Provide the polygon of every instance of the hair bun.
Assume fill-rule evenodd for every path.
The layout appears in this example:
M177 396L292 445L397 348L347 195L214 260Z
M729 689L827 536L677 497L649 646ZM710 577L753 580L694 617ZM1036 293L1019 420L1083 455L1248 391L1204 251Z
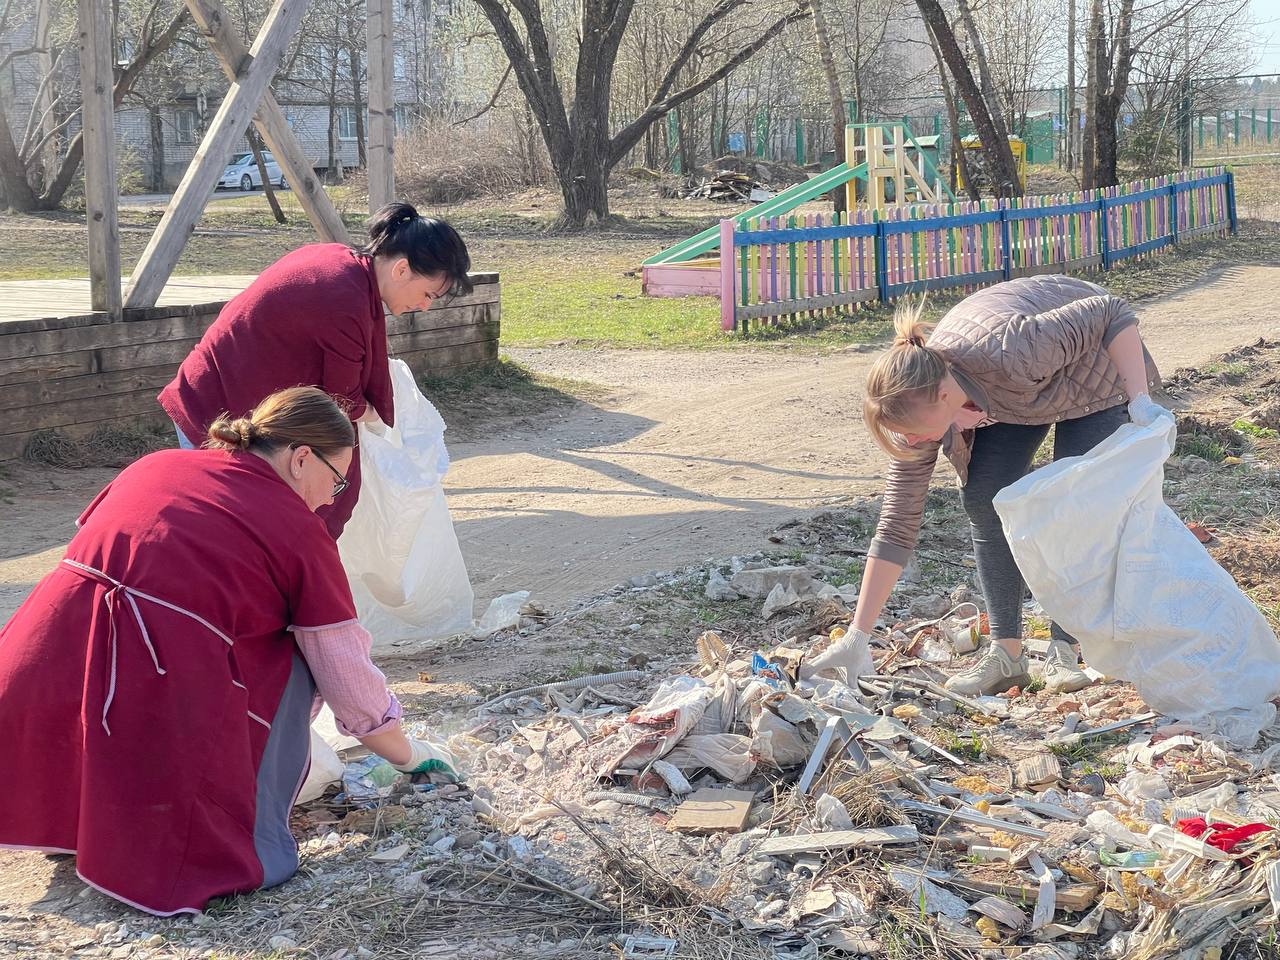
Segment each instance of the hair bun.
M221 420L216 421L210 428L210 436L232 448L247 449L255 438L257 431L252 421L246 418L240 418L233 421Z

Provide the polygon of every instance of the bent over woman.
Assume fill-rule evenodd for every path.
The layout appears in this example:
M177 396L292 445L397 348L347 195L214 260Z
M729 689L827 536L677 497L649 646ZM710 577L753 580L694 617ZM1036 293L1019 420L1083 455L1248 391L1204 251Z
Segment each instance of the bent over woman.
M359 626L335 544L315 511L341 494L352 459L355 428L336 403L316 388L294 388L270 396L246 418L216 420L209 430L209 449L165 451L146 456L121 472L87 507L64 557L0 631L0 728L6 735L5 769L19 789L0 791L0 845L76 854L78 874L88 883L128 904L158 915L201 911L212 897L279 884L294 874L299 860L287 817L309 766L309 728L316 692L331 705L342 729L404 771L435 769L443 755L400 731L401 708L369 658L370 636Z
M971 668L951 678L946 686L964 695L995 694L1031 680L1022 645L1022 610L1025 588L992 502L997 492L1024 476L1052 426L1054 460L1083 454L1131 419L1143 425L1168 412L1151 400L1148 389L1159 381L1138 332L1136 314L1124 300L1085 280L1063 276L1041 276L1010 281L974 293L949 311L932 331L907 310L898 313L894 345L874 363L867 379L863 417L876 442L892 457L878 526L870 547L850 636L869 634L915 547L931 479L940 451L952 462L961 483L961 502L969 518L979 584L986 602L992 639ZM1090 683L1078 664L1074 641L1055 624L1043 676L1050 691L1073 691Z
M293 386L316 386L345 403L352 421L376 419L393 426L394 412L388 361L385 315L423 311L452 297L470 292L469 257L465 244L449 223L420 215L406 202L384 206L370 221L368 242L358 250L338 243L306 245L290 253L262 272L246 290L228 302L157 399L177 429L180 446L198 445L219 415L243 416L273 392ZM359 496L359 458L351 467L348 488L320 513L335 540L341 534Z

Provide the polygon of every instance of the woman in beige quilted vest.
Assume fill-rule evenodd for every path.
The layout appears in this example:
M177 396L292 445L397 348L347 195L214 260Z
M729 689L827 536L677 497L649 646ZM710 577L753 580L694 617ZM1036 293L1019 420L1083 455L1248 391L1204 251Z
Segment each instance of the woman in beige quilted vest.
M918 309L898 312L894 345L875 362L867 378L864 419L875 440L892 458L878 527L870 547L851 634L870 633L915 546L939 450L952 462L960 481L962 504L970 520L979 583L986 601L992 639L972 667L948 681L949 689L969 695L991 695L1029 682L1028 664L1022 649L1022 605L1026 590L991 502L998 491L1024 476L1051 427L1055 429L1053 459L1082 455L1127 421L1145 424L1169 413L1152 400L1148 391L1159 381L1139 334L1136 315L1127 302L1080 278L1040 276L1013 280L974 293L949 311L932 331L918 320ZM1090 683L1079 667L1075 642L1054 624L1043 678L1051 691L1072 691Z

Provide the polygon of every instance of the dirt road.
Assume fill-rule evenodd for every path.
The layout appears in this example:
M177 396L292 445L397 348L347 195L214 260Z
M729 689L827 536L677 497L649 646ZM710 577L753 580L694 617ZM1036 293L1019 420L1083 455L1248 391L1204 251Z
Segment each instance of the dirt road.
M859 389L875 351L860 349L822 356L789 354L784 350L672 352L559 349L511 351L516 359L540 371L604 385L612 393L606 402L571 406L535 423L485 440L451 444L454 463L447 480L451 508L480 602L518 588L551 606L598 592L634 575L758 548L762 529L798 511L878 488L885 460L872 446L858 418ZM1143 332L1162 370L1193 364L1255 338L1280 334L1274 291L1280 288L1280 266L1243 266L1228 269L1139 308ZM112 472L17 469L12 471L13 504L0 506L0 620L6 619L34 582L56 563L78 512Z
M522 588L551 603L586 595L646 571L758 548L762 529L798 510L878 489L885 461L862 428L858 411L861 384L876 351L856 350L821 357L791 356L779 351L668 353L556 349L512 352L519 361L547 373L608 385L617 394L607 406L580 405L539 430L452 447L456 462L448 478L451 506L479 597ZM1234 267L1174 295L1141 305L1141 328L1162 371L1200 362L1235 345L1280 332L1273 292L1280 283L1280 267Z

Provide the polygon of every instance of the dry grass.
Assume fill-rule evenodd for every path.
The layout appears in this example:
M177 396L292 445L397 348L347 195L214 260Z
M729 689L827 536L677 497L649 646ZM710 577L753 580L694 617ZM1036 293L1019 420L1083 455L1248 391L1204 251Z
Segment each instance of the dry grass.
M78 439L56 430L43 430L32 435L25 446L23 457L27 461L46 466L65 468L106 467L122 467L149 453L177 446L176 439L171 430L160 427L113 425L99 427L83 439Z

